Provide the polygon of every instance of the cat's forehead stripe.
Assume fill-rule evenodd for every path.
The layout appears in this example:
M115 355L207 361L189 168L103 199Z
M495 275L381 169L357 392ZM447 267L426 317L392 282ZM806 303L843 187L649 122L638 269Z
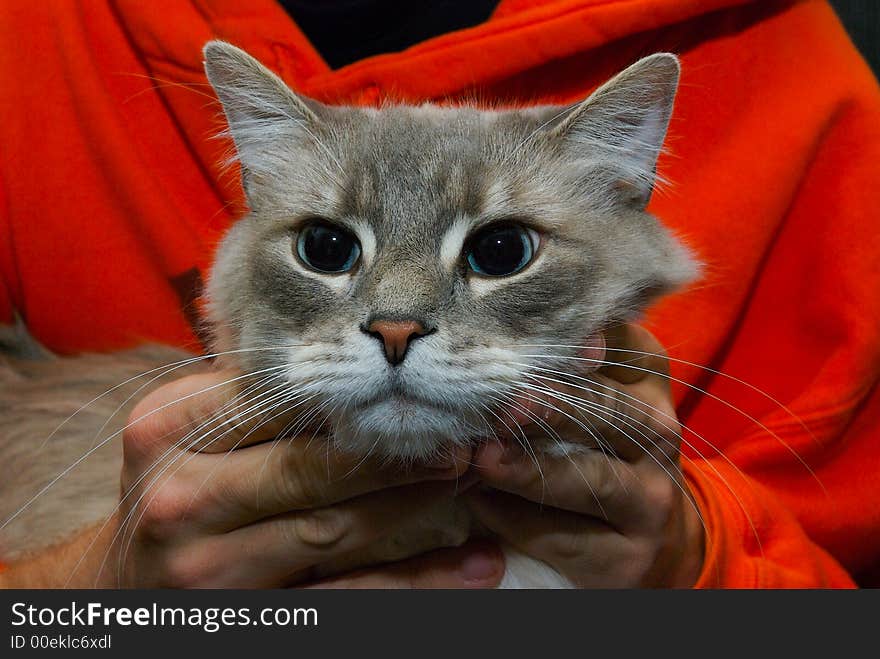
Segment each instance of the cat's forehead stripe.
M514 193L510 181L505 178L497 178L490 182L487 188L484 204L484 214L491 216L501 214L511 208L514 197Z

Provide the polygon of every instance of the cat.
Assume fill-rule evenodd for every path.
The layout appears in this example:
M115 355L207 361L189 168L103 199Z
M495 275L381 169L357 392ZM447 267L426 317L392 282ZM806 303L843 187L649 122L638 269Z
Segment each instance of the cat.
M676 56L662 52L640 60L575 105L482 110L468 105L388 105L378 108L330 106L300 96L254 58L230 44L212 40L204 49L206 73L225 113L249 213L231 227L218 249L206 290L208 322L219 362L248 373L285 365L290 389L307 387L313 399L323 404L329 437L341 450L409 463L439 458L453 446L486 440L531 364L569 372L576 348L614 325L634 320L652 301L694 280L699 266L688 248L645 209L656 183L656 166L674 104L680 69ZM79 465L55 484L54 477L90 449L99 427L120 407L103 434L116 433L133 401L116 388L49 439L53 459L45 461L35 447L84 402L138 374L188 357L153 346L118 355L54 358L25 340L31 360L7 355L0 366L0 418L12 420L15 431L1 439L5 488L18 487L15 505L0 496L0 521L18 512L22 491L41 493L0 534L0 551L15 551L59 537L109 513L118 500L119 442L102 445L96 466ZM412 528L354 559L354 565L397 559L437 545L459 544L475 531L463 509L453 501ZM569 581L544 564L506 548L507 568L501 587L570 587ZM589 450L577 443L563 444L550 438L532 440L532 450L562 452ZM72 516L63 502L65 490L87 503ZM176 375L199 365L185 363Z

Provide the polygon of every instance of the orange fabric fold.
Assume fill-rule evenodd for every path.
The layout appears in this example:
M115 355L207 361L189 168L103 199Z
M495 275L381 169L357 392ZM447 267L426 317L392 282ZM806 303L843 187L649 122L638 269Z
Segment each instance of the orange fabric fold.
M876 390L880 361L880 237L876 216L880 200L880 90L825 0L504 0L487 23L332 71L274 1L186 0L169 4L119 0L83 2L9 0L0 14L0 41L16 46L0 49L0 214L0 322L21 313L36 336L54 351L111 350L149 339L200 350L194 325L196 296L218 240L244 209L236 175L219 169L226 145L210 138L222 128L221 114L202 73L200 48L212 36L230 40L264 61L295 89L326 102L374 104L387 100L475 101L499 106L575 101L640 56L667 49L682 56L683 79L660 172L672 184L657 190L650 207L697 251L707 266L703 282L658 304L645 321L670 350L678 411L687 428L684 469L707 525L707 558L700 587L834 587L852 585L851 576L880 574L880 404Z

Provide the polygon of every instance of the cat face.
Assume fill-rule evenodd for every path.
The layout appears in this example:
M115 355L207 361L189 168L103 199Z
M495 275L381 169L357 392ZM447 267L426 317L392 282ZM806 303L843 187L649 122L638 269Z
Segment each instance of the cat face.
M218 252L207 293L220 350L247 349L239 359L244 369L276 374L298 402L331 422L336 441L346 450L409 459L428 459L450 445L489 435L492 426L507 425L530 367L570 370L572 364L546 355L570 356L590 340L609 325L629 319L654 297L690 279L695 268L688 254L644 208L653 187L655 165L668 122L678 78L678 63L670 54L643 59L577 106L486 112L469 107L392 106L381 109L330 107L298 97L252 57L223 42L210 42L205 50L207 74L223 105L237 152L250 213L232 228Z

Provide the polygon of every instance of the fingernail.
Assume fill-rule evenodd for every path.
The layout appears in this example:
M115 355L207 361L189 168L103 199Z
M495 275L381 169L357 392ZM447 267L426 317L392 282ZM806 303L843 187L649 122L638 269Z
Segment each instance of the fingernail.
M478 551L468 555L464 560L461 567L461 574L463 579L468 582L482 582L487 581L498 573L500 566L500 562L499 558L496 554L485 551Z

